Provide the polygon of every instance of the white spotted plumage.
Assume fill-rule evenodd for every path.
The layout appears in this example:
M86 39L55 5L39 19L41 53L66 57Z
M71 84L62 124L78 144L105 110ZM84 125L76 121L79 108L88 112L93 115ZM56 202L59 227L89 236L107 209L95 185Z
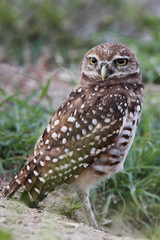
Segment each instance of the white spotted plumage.
M143 87L139 65L133 53L126 47L122 45L113 43L106 43L93 48L84 57L81 68L81 75L79 84L64 101L53 115L43 134L38 141L34 149L34 158L31 157L28 163L6 189L3 196L12 195L20 187L25 186L25 190L28 194L30 201L37 202L43 199L47 194L55 189L55 187L63 183L73 183L77 190L84 193L88 192L91 186L97 182L109 177L116 172L123 168L123 164L130 147L133 141L136 129L139 122L142 102L142 91ZM126 59L127 64L123 66L116 65L116 60L120 58L121 60ZM90 63L90 58L94 58L95 64Z

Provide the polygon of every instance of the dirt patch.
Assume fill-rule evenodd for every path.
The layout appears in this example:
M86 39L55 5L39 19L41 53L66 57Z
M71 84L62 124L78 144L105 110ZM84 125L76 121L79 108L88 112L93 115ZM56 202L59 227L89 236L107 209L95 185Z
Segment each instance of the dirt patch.
M48 79L50 79L49 89L48 87L47 95L52 101L53 107L57 108L64 99L71 91L73 88L72 80L73 82L77 78L75 72L79 72L80 70L76 70L72 71L68 69L64 68L60 68L52 69L48 70L45 63L45 59L42 61L38 61L36 65L32 67L26 66L21 67L19 66L14 66L4 63L0 63L0 88L4 90L8 95L12 95L18 92L18 97L23 99L27 96L34 91L38 91L32 99L31 104L35 104L39 102L39 98L43 88L47 83ZM44 96L41 102L46 105L48 104L46 95ZM0 101L4 100L0 96Z
M85 221L84 213L82 209L74 211L70 209L71 203L69 199L72 193L67 192L62 188L56 191L48 196L45 201L40 204L39 208L35 208L33 209L29 208L16 199L11 199L9 200L1 198L0 200L0 228L11 232L15 240L25 239L36 240L51 240L91 240L95 239L102 240L124 240L141 239L137 237L137 232L135 232L135 238L126 236L128 233L125 234L120 237L114 235L108 232L107 227L102 230L96 230L88 226L86 222L82 223L81 220ZM125 225L124 228L125 231Z

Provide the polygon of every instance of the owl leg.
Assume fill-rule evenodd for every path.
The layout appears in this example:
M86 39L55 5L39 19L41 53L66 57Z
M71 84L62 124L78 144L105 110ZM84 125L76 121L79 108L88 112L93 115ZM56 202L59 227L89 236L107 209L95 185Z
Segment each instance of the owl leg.
M85 213L90 226L91 226L96 229L98 229L98 228L93 212L91 208L91 203L90 205L89 197L87 193L81 192L79 190L78 195L81 202L82 202Z

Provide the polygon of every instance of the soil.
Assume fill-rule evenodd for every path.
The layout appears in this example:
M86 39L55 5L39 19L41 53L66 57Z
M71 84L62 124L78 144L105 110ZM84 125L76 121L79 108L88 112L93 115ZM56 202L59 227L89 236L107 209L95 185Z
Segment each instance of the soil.
M8 183L4 181L3 186L0 190L0 228L12 234L14 240L30 239L31 240L91 240L95 239L102 240L134 240L132 239L141 240L145 240L143 233L139 231L135 228L129 223L119 223L115 221L113 228L104 227L99 225L100 231L93 228L88 226L83 210L84 209L71 210L71 200L74 195L69 189L64 186L54 192L47 197L44 201L39 204L38 208L30 208L26 206L18 200L19 195L18 194L12 199L6 199L2 198L2 190Z

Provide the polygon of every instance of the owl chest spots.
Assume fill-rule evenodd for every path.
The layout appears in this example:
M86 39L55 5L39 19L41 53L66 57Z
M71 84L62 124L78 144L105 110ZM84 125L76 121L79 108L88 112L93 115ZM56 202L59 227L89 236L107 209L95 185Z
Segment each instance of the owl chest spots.
M119 134L117 138L114 142L114 145L104 153L100 155L97 159L97 160L92 166L92 167L97 175L99 175L109 177L116 172L117 172L123 169L123 165L126 157L131 146L135 135L136 129L140 119L140 110L141 108L139 99L138 99L136 100L135 100L130 104L125 112L125 114L123 117L123 123L120 128Z
M130 140L134 134L132 132L134 123L136 126L134 111L127 112L128 106L126 96L119 93L109 94L106 89L100 89L95 87L93 92L85 96L84 91L78 92L78 95L74 93L71 96L70 104L65 103L57 112L58 117L54 117L47 128L46 132L50 134L50 138L45 138L45 133L43 136L43 142L52 148L48 150L47 159L51 159L52 165L53 166L46 171L53 171L52 177L50 179L50 174L44 172L47 183L44 185L48 187L48 182L47 177L51 180L54 187L62 182L66 182L68 183L73 181L90 165L95 166L95 171L100 174L107 171L108 167L116 169L116 166L119 164L128 148ZM52 158L52 151L55 147L59 152L58 156ZM140 109L135 105L136 111ZM68 107L66 112L67 105Z

